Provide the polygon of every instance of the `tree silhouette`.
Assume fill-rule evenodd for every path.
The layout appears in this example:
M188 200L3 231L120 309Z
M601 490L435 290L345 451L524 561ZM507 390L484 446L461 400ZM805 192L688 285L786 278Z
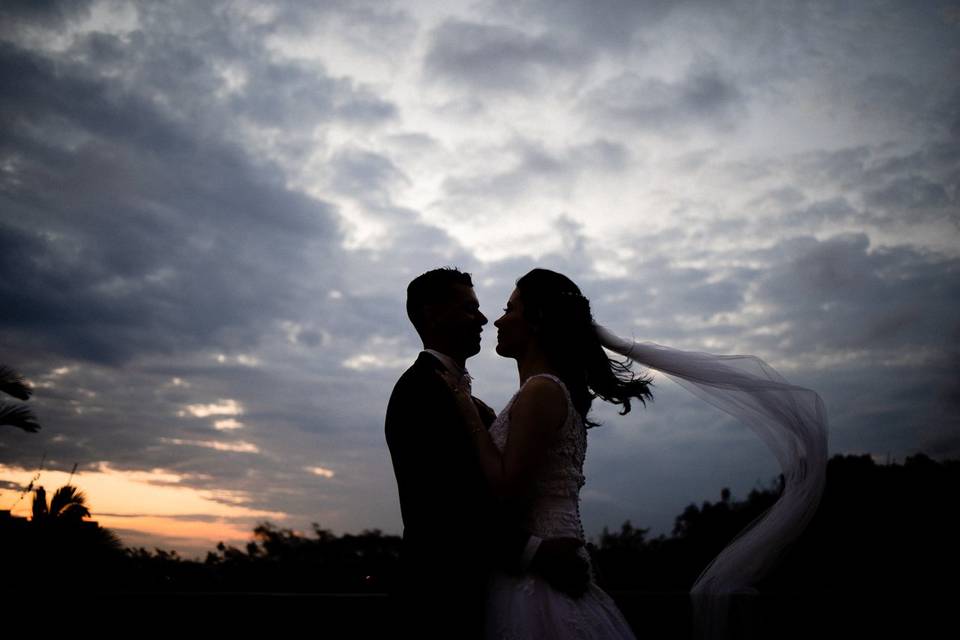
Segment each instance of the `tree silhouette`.
M85 494L72 485L65 485L56 490L48 506L46 499L46 493L43 486L38 486L34 491L34 497L32 505L32 517L35 524L39 524L52 521L77 523L91 515L86 502Z
M64 485L56 490L48 505L44 486L38 486L34 491L31 526L37 536L67 547L78 545L88 549L97 548L109 553L122 552L123 546L118 536L108 529L101 527L95 522L83 520L91 515L85 494L73 485Z
M82 585L83 589L125 593L149 603L160 593L184 605L183 593L228 594L235 609L254 609L236 603L277 593L292 595L276 600L314 618L323 606L323 615L356 623L377 619L378 598L314 598L305 594L383 594L395 589L401 538L374 530L338 536L314 523L312 531L300 532L265 522L256 525L248 542L237 547L221 543L201 561L180 557L175 551L132 549L112 554L93 539L101 529L87 519L90 508L83 493L69 485L58 490L50 501L40 487L34 492L35 518L31 521L0 515L0 565L6 579L0 589L46 589L52 584ZM836 456L829 461L827 485L821 505L803 536L785 553L783 561L758 588L763 600L758 624L794 619L806 638L836 622L860 626L880 609L884 615L900 615L913 593L931 601L960 569L960 523L953 508L960 500L960 461L937 461L918 453L901 464L877 464L870 456ZM627 522L613 531L606 528L591 551L599 582L615 599L640 637L689 637L689 588L706 565L733 536L777 500L781 486L776 482L738 499L725 489L718 492L718 501L689 505L676 517L672 533L651 538L648 529Z
M31 409L24 404L0 400L0 425L6 425L13 426L28 432L37 432L40 427ZM0 392L26 402L30 398L32 391L21 374L18 373L8 366L0 365Z
M45 488L39 486L33 491L32 518L28 521L7 515L0 523L0 562L5 574L18 589L34 588L59 589L74 585L82 585L85 590L100 590L116 588L116 579L124 573L122 564L125 558L122 542L113 532L88 519L90 515L90 508L83 492L71 485L65 485L56 490L48 503Z

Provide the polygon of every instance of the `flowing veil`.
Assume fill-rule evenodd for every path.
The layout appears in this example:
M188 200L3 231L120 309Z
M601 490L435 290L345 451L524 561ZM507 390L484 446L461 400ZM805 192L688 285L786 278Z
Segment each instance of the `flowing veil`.
M675 349L649 342L626 340L597 325L597 334L603 346L639 364L662 373L695 395L742 421L760 437L778 460L784 480L783 493L770 509L744 529L704 570L691 589L695 629L702 637L723 637L728 634L731 596L756 593L755 586L777 562L783 550L800 535L815 512L825 485L827 454L827 417L823 402L815 391L790 384L768 364L753 356L727 355L722 356Z

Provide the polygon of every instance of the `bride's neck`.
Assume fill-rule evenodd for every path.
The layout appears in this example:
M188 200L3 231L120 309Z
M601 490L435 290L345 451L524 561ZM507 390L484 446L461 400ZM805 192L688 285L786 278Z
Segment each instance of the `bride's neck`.
M534 351L523 355L517 359L518 372L521 386L525 383L527 379L534 375L545 373L557 374L556 370L551 366L542 352L538 351Z

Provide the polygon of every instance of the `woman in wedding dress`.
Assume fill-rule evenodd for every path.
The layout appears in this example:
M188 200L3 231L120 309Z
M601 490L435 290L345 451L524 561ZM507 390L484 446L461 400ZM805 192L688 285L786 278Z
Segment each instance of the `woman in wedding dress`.
M701 637L726 637L729 633L730 595L753 592L753 586L773 567L784 549L800 534L815 511L823 489L827 454L825 412L821 398L813 391L790 384L764 362L752 356L718 356L621 339L593 322L589 302L569 278L546 269L535 269L519 279L502 317L494 323L498 330L497 354L517 360L520 388L487 431L471 399L457 381L447 377L491 488L534 538L570 537L585 541L579 510L579 491L584 482L583 471L589 410L594 397L622 406L621 414L629 413L631 397L644 402L651 397L649 380L632 374L628 362L620 363L607 357L604 347L665 375L699 397L743 421L763 439L779 461L784 477L784 492L771 509L741 532L709 565L692 588L695 629ZM553 589L547 582L533 573L517 576L495 571L490 580L485 634L491 638L634 638L630 628L610 597L591 581L584 597L574 599Z
M497 354L516 359L520 378L520 388L487 431L484 427L473 403L450 379L490 486L527 531L539 538L575 538L585 543L579 510L579 491L584 482L583 469L586 446L587 415L594 396L622 405L624 413L629 411L631 397L644 401L651 397L648 380L634 376L628 368L606 357L594 330L588 302L570 280L558 273L537 269L520 279L501 318L494 323L498 330ZM632 631L610 597L591 581L584 596L575 599L552 588L544 579L532 573L518 576L498 572L491 577L487 610L486 635L493 638L634 638Z

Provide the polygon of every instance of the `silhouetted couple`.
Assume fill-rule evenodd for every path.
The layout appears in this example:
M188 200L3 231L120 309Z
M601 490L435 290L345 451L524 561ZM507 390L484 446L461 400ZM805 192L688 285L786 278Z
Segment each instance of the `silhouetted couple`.
M622 340L594 323L589 302L567 276L537 268L520 278L497 322L497 354L516 360L520 388L499 415L471 394L466 360L479 352L481 331L488 319L481 313L469 274L450 268L432 270L411 281L407 291L407 312L423 343L424 350L396 384L386 414L386 435L397 480L403 521L402 580L397 596L404 630L418 637L559 638L633 638L631 629L609 596L592 579L579 508L590 406L595 396L630 409L630 399L650 400L650 380L633 374L626 363L609 358L604 347L666 374L748 423L749 417L716 401L729 397L731 385L773 413L773 438L803 437L779 424L784 402L796 408L798 387L729 365L729 358ZM777 502L783 517L773 534L755 523L751 546L741 549L734 542L714 563L725 567L719 574L712 564L695 587L710 602L702 609L715 619L723 618L713 593L724 595L746 588L757 575L754 563L767 567L791 532L800 531L823 486L798 479L807 490L801 500ZM820 471L806 449L792 454L815 479ZM816 437L823 420L807 429ZM779 392L791 395L770 402Z

